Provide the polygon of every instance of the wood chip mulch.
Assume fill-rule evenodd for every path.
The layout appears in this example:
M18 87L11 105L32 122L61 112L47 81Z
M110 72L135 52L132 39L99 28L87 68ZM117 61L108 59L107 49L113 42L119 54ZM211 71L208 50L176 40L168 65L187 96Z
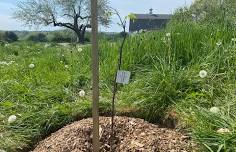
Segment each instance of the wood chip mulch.
M116 152L193 152L192 148L192 144L190 138L174 130L169 129L165 128L160 128L156 125L148 123L141 119L130 118L126 117L115 117L115 136L111 145L111 143L111 118L105 117L100 117L100 130L99 128L100 136L101 152L115 151ZM37 147L32 152L92 152L92 119L88 118L71 124L61 129L54 133L43 141L39 143ZM111 151L111 146L112 145L113 149Z

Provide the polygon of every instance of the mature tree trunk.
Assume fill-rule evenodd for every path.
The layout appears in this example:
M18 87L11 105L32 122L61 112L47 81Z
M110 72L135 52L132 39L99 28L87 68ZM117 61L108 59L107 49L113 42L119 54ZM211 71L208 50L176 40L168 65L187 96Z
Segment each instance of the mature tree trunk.
M78 30L74 30L76 34L77 38L77 43L79 43L84 44L85 42L85 37L86 27Z
M86 26L82 28L80 38L80 42L83 43L85 42L85 38Z

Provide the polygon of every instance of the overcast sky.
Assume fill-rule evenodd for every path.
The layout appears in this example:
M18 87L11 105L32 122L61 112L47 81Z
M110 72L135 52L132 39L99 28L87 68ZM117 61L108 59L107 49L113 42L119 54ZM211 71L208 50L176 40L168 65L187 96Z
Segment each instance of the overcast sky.
M168 14L172 13L178 8L184 6L188 6L195 0L110 0L110 5L114 8L115 8L120 12L122 16L126 16L130 13L148 13L150 8L153 8L153 13L159 14L158 13L163 14L161 13ZM0 0L0 30L30 30L30 29L18 21L14 20L12 17L12 15L14 11L15 5L15 1L17 0ZM115 31L117 32L121 30L116 24L117 20L114 17L113 22L113 23L110 28L101 28L100 26L100 30L107 31ZM31 28L31 30L52 30L56 28L53 27L49 27L41 29Z

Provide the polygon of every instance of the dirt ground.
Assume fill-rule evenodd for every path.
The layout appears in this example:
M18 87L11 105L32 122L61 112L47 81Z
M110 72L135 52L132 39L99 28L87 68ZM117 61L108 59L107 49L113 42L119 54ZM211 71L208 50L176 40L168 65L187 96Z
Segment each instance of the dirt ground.
M115 117L115 136L113 142L111 142L111 118L105 117L100 117L100 141L101 147L100 151L103 152L113 151L118 152L193 152L190 138L180 133L175 130L164 128L160 128L156 125L148 123L141 119L130 118L126 117ZM54 133L43 141L39 143L37 147L32 152L92 152L92 119L88 118L71 124L61 129ZM111 148L111 144L112 145L112 151Z

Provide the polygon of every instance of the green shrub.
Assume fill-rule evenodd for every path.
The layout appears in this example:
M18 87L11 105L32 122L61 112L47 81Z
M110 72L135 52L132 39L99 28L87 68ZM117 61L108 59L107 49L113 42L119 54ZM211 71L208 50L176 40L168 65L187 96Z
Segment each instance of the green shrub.
M48 41L46 35L43 33L33 33L27 37L26 40L26 41L39 42L47 42Z
M13 32L11 31L7 31L5 32L0 32L0 41L10 42L14 42L18 40L18 36Z

